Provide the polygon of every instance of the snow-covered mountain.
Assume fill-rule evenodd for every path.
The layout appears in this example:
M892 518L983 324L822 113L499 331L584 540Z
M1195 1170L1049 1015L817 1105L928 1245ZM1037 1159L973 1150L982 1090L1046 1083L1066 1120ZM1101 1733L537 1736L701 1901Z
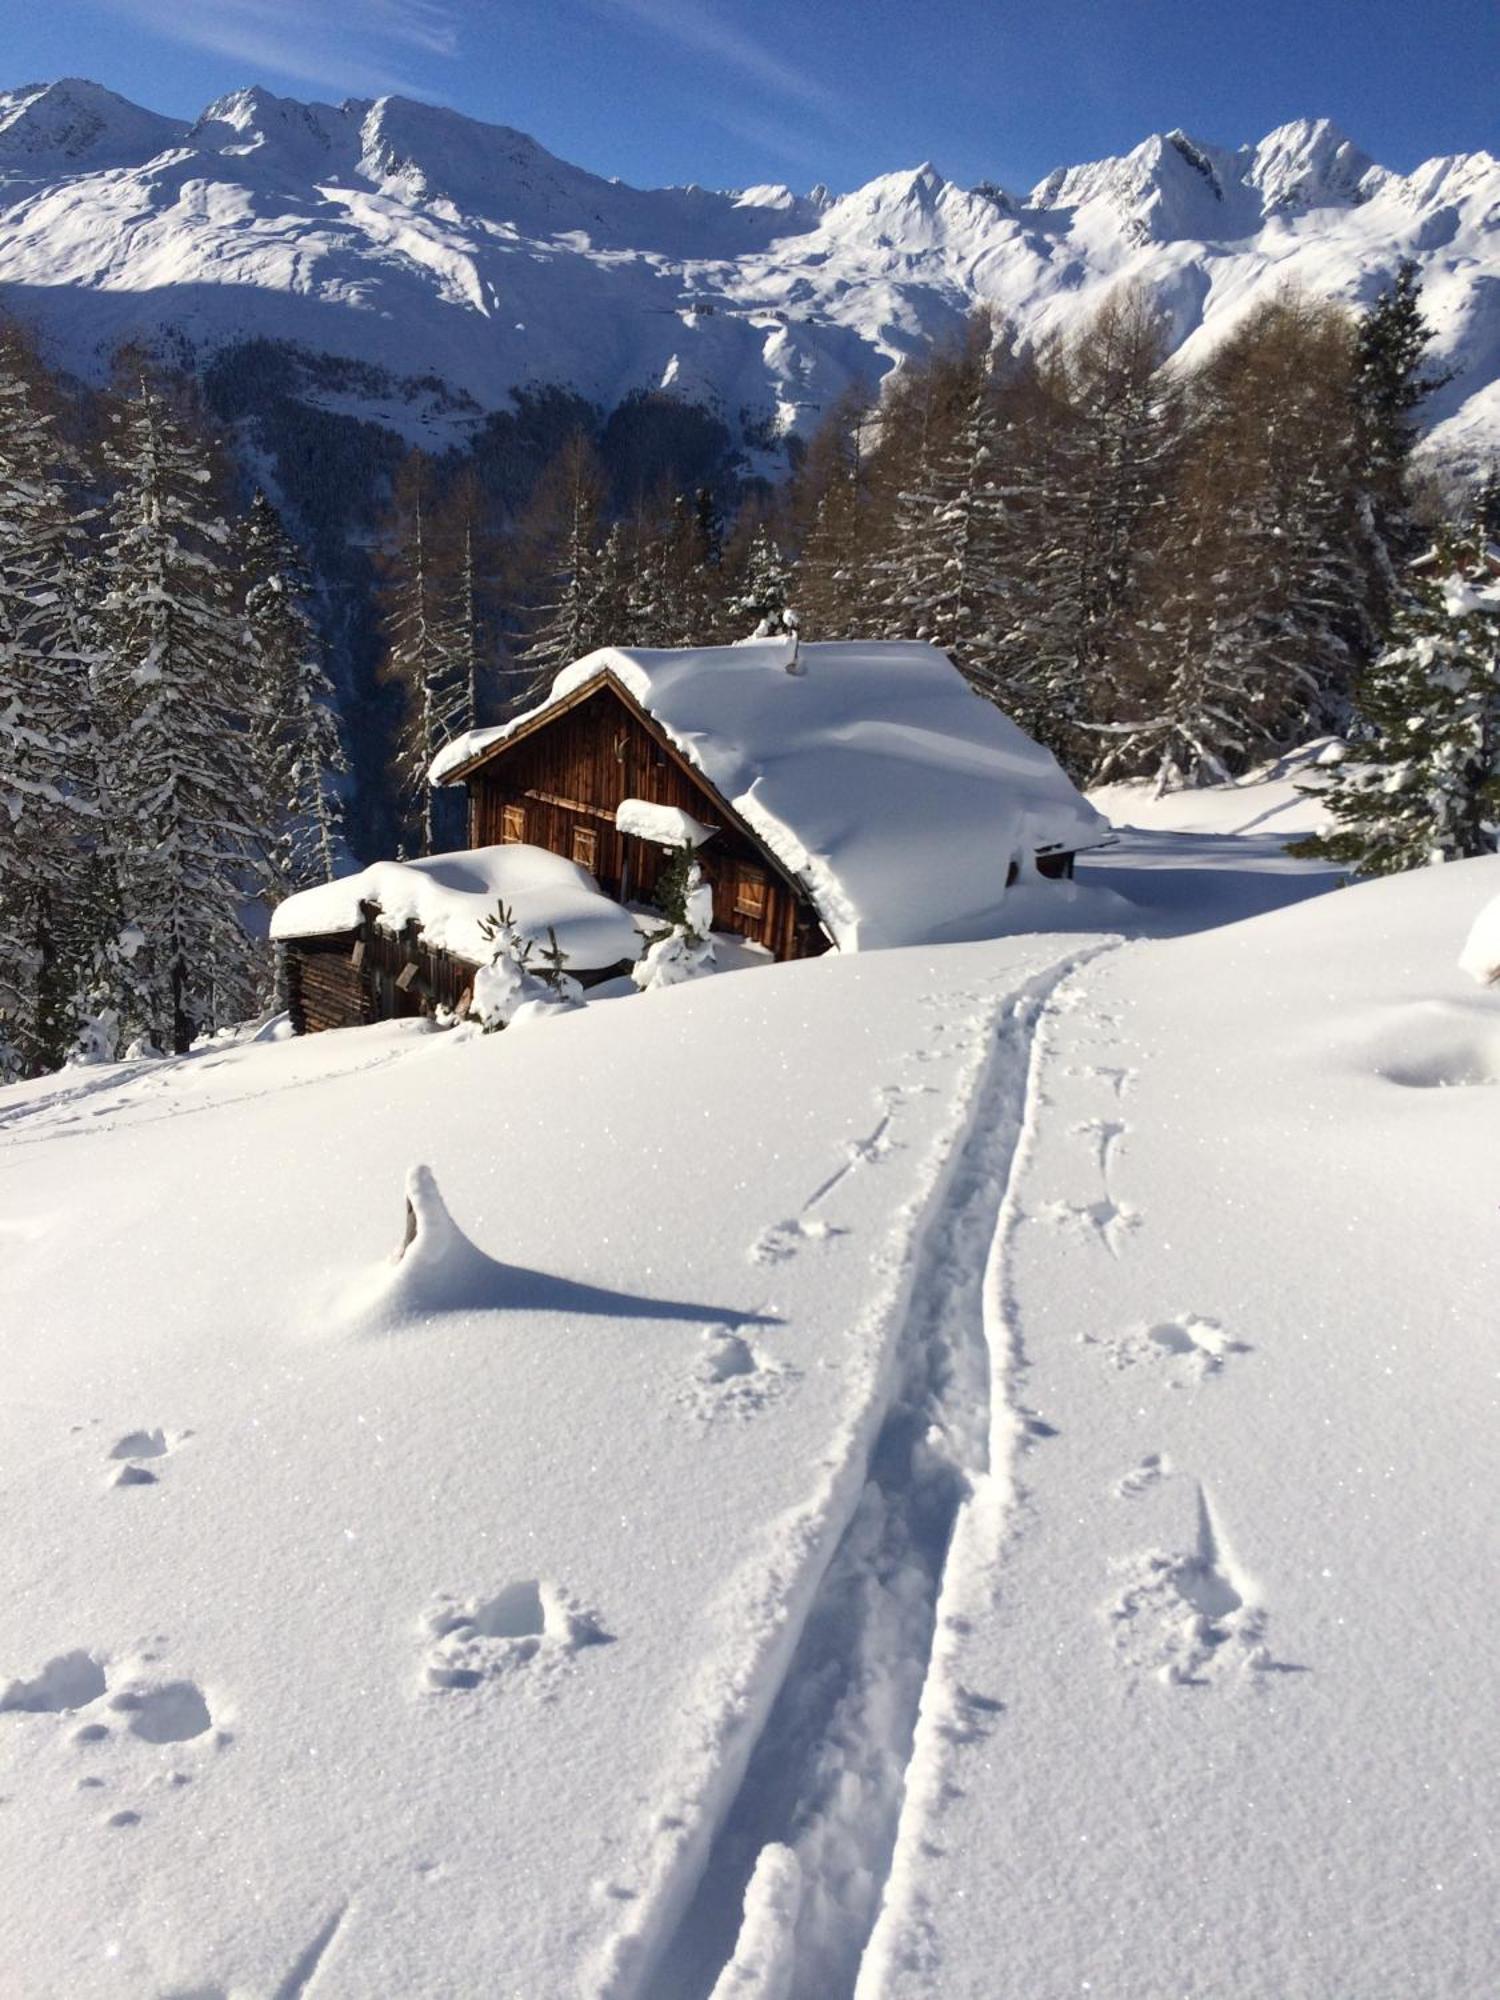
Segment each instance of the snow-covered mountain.
M367 382L353 405L412 434L472 420L520 386L565 385L607 406L638 388L664 388L713 407L752 445L801 429L854 377L873 378L986 300L1030 335L1075 324L1121 279L1141 280L1169 311L1179 352L1199 356L1250 307L1286 283L1358 305L1370 300L1405 255L1419 261L1438 362L1457 371L1431 407L1437 444L1473 460L1500 439L1500 161L1485 151L1432 160L1405 176L1376 165L1326 121L1298 121L1235 151L1172 134L1150 137L1126 156L1057 170L1027 196L951 184L931 164L884 176L841 198L768 186L718 193L696 187L638 190L571 166L519 132L400 98L307 105L249 88L218 101L191 125L146 112L93 83L69 79L0 93L0 302L38 324L60 360L94 373L125 336L170 337L203 359L226 344L261 335L447 385L437 403L385 399Z

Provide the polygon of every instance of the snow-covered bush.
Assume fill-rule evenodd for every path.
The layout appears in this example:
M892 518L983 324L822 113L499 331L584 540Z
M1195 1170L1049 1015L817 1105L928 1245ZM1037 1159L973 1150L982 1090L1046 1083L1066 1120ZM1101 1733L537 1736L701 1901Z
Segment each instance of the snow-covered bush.
M710 935L713 912L712 886L704 880L692 846L676 848L655 889L657 902L668 922L668 927L650 936L646 951L630 975L640 991L653 991L680 984L715 970L714 949Z
M528 1021L548 1012L565 1011L581 1004L581 985L565 971L566 959L550 926L548 948L538 956L532 939L521 936L512 912L502 900L481 927L493 950L489 962L479 968L474 980L471 1011L488 1033L513 1024L523 1014Z

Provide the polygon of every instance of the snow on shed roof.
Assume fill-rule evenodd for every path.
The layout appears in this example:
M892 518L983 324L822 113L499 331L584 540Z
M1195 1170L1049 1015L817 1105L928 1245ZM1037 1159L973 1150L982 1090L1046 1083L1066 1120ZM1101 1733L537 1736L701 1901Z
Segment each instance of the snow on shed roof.
M475 731L447 746L431 767L437 784L605 671L627 690L790 872L800 877L840 948L855 949L981 936L995 931L1009 863L1047 849L1072 850L1099 842L1108 829L1051 757L966 683L945 653L922 642L804 643L797 673L788 673L789 641L779 638L724 647L652 651L603 648L562 670L541 706L496 728Z
M272 912L271 937L284 940L341 933L359 926L363 902L376 907L378 928L395 933L415 919L427 944L476 964L488 963L493 948L480 927L502 899L512 911L519 933L545 947L550 926L571 967L592 971L638 957L641 941L629 913L599 890L592 877L574 862L533 845L509 844L440 855L410 862L379 861L362 871L290 896Z

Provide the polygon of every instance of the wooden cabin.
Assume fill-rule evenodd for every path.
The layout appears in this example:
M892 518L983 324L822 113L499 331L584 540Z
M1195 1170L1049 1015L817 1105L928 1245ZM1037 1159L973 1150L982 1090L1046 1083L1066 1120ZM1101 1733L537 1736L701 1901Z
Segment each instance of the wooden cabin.
M433 764L431 782L467 786L469 844L530 843L575 860L620 902L650 902L670 849L620 828L620 809L635 802L678 809L710 831L696 857L713 893L713 926L789 961L823 952L993 934L1004 891L1024 873L1071 876L1075 852L1100 840L1107 829L1047 753L970 687L941 650L916 642L798 643L779 637L724 647L665 650L602 649L561 672L541 706L497 728L476 731L448 746Z
M1004 899L1019 879L1071 874L1074 854L1108 832L1050 755L969 687L945 653L918 642L799 643L781 637L728 647L647 651L606 648L563 670L537 709L449 744L432 766L431 783L467 786L469 847L409 863L385 862L290 898L273 913L272 936L284 950L292 1023L301 1032L445 1009L462 1014L476 972L494 950L486 921L503 901L534 946L554 935L568 973L585 985L626 971L641 956L661 875L687 843L712 894L711 929L777 959L993 936L1010 925Z
M699 866L713 890L714 930L741 936L782 960L820 954L832 943L810 895L614 675L602 670L573 693L524 719L504 740L451 767L443 782L467 784L470 847L526 842L566 856L588 870L606 893L623 903L652 901L658 877L671 858L668 847L618 831L616 813L629 798L680 809L712 831L712 837L696 850Z

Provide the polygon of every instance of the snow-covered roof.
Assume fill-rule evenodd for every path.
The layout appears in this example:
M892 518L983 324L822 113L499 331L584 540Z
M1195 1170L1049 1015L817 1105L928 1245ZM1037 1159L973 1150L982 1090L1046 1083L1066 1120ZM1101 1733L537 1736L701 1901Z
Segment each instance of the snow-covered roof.
M616 809L615 822L618 833L668 847L699 847L711 838L716 829L705 826L682 808L628 797Z
M790 872L801 880L840 948L854 949L983 936L994 926L1010 863L1049 849L1075 850L1101 841L1108 829L1049 754L970 688L946 654L924 642L866 642L802 644L796 673L787 672L791 642L780 638L725 647L652 651L603 648L562 670L541 706L498 727L472 732L447 746L431 767L438 784L603 673L614 677Z
M353 931L361 923L361 904L373 906L379 928L395 933L415 919L427 944L476 964L489 961L492 947L480 928L502 899L512 911L520 934L544 946L551 926L570 966L589 971L638 957L640 940L629 913L600 892L592 877L573 861L530 845L510 844L441 855L411 862L380 861L359 872L291 896L272 913L271 936L280 941Z

